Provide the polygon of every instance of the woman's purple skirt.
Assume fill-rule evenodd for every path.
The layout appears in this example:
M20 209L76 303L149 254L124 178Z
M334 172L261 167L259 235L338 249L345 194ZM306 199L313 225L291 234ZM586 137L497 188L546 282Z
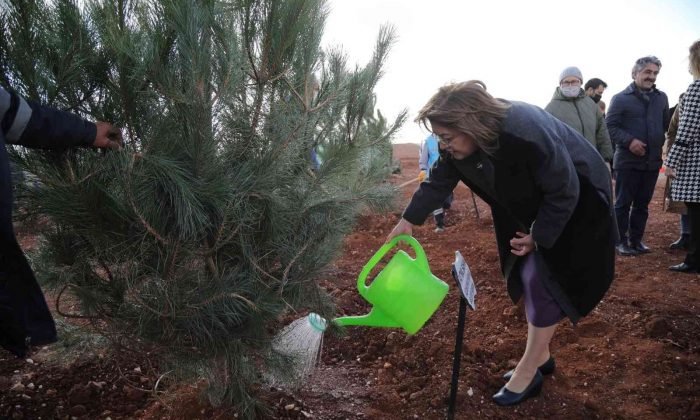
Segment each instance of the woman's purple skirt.
M542 276L549 274L542 260L539 265L540 271L536 259L542 259L537 251L533 251L526 256L520 270L521 277L524 288L524 304L528 322L538 328L544 328L557 324L565 315L560 306L544 285Z

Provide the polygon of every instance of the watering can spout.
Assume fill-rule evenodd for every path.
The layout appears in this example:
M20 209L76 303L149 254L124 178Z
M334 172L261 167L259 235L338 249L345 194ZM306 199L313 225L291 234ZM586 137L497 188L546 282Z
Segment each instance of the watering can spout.
M337 318L332 321L337 325L342 326L360 326L383 327L394 328L401 327L401 325L375 307L366 315L360 316L350 316Z

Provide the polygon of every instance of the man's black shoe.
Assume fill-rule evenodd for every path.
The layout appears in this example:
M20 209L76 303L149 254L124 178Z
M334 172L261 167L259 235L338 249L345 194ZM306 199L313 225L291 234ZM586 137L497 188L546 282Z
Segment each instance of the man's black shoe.
M637 243L631 243L629 247L635 250L636 250L638 254L643 254L650 253L651 249L641 242Z
M698 268L687 264L685 262L672 266L669 267L669 270L676 272L689 273L698 273Z
M616 251L618 255L623 256L634 256L639 254L639 253L636 249L632 248L627 245L623 243L616 245Z
M673 250L688 250L689 246L689 234L682 234L677 241L674 242L670 244L669 248Z

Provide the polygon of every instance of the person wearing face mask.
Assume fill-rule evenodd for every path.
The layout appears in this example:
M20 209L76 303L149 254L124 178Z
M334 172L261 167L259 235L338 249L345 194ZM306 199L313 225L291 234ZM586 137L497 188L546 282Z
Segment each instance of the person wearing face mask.
M613 156L612 144L603 115L596 103L587 96L582 88L582 73L577 67L568 67L561 72L559 85L555 90L551 101L545 108L545 110L583 135L596 149L607 163L611 163Z
M544 382L543 376L554 373L556 366L550 352L550 342L560 321L567 317L574 323L592 311L607 291L613 279L617 236L612 198L611 177L601 156L582 135L538 107L521 102L493 98L481 81L474 80L441 87L419 112L416 120L436 135L440 146L440 159L432 166L430 182L421 183L387 241L401 234L412 234L414 225L421 225L461 181L491 207L501 271L508 294L514 303L523 300L527 322L527 337L524 354L513 371L506 372L502 377L507 382L492 398L496 404L504 406L516 405L539 394ZM504 363L511 355L494 355ZM464 231L465 241L470 232Z
M592 78L585 83L584 90L587 96L591 97L595 103L597 103L603 114L605 114L606 104L601 99L604 92L608 85L602 80L598 78Z
M620 239L616 249L619 255L630 256L647 253L651 250L642 241L648 216L648 205L652 198L660 169L662 165L662 151L665 140L665 133L670 122L669 105L667 95L656 88L656 80L661 67L661 62L656 56L646 56L635 61L631 74L633 81L627 88L613 96L606 117L606 121L611 138L615 146L613 166L616 174L615 197L615 209Z

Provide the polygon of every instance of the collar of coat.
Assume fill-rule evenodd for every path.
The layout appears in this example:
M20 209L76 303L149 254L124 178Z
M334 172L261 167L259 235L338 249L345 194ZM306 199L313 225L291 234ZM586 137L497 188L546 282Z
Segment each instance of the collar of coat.
M635 94L635 92L644 93L651 95L651 94L658 95L660 91L656 88L656 84L653 85L651 89L647 92L642 91L638 89L635 83L636 82L632 82L624 91L621 92L624 94Z

